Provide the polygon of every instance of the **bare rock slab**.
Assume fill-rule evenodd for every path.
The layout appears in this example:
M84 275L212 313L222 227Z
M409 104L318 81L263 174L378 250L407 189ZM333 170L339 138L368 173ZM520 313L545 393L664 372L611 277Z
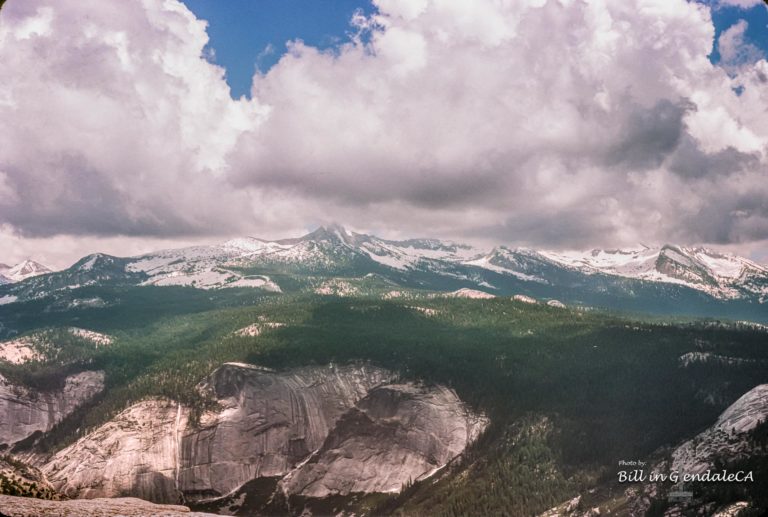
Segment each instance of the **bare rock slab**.
M2 514L11 517L81 517L85 516L94 517L175 517L179 516L192 517L203 517L213 515L207 513L191 512L188 507L176 505L160 505L134 498L98 499L58 501L0 495L0 507Z

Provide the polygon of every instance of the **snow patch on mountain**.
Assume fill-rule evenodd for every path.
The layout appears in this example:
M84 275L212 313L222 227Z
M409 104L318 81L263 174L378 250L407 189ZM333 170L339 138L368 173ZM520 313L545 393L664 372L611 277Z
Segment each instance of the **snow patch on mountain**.
M435 261L462 262L477 255L479 251L469 246L430 240L388 241L368 236L361 236L367 239L360 245L360 249L376 262L395 269L404 270L417 267L422 261Z
M632 249L577 251L560 252L542 251L541 255L558 264L589 274L599 273L650 281L682 285L702 291L721 299L736 299L748 295L760 295L768 293L768 268L745 258L698 247L691 248L666 245L660 248L640 247Z
M6 270L1 272L3 277L13 282L19 282L33 277L52 272L49 268L39 263L32 260L25 260Z
M593 288L578 275L604 275L688 287L722 300L751 299L761 303L768 301L768 268L747 259L702 248L667 246L652 248L644 246L622 250L594 250L586 252L554 252L499 246L488 252L470 246L431 239L389 240L349 231L338 225L320 228L302 237L272 241L250 237L233 239L218 245L167 250L126 259L97 254L86 257L64 272L64 277L43 278L37 285L25 284L23 288L5 287L0 303L11 303L16 300L7 296L20 296L24 299L38 298L55 291L93 285L112 280L128 282L132 285L187 286L204 289L246 287L281 293L281 288L272 278L273 274L301 275L312 278L311 287L318 294L350 295L361 288L356 284L342 285L323 283L376 273L396 290L403 280L424 286L441 276L455 290L457 282L482 291L502 291L509 288L509 280L570 288L583 285ZM28 262L10 269L22 275L39 274L44 269ZM509 278L497 282L494 274Z
M140 285L171 286L188 286L204 289L212 289L238 287L260 288L272 292L281 292L280 287L268 277L260 275L246 275L228 268L236 266L235 260L254 253L255 246L245 246L246 239L240 239L241 243L237 246L231 241L220 246L201 246L172 250L167 250L139 257L126 267L129 272L143 273L150 277Z
M3 295L5 296L0 296L0 306L9 304L14 303L18 300L18 297L14 295Z
M494 258L504 251L496 249L489 254L463 262L464 265L475 266L502 274L513 276L521 280L540 283L547 283L545 280L537 276L528 274L514 269L510 267L506 267L498 263L494 263ZM509 264L509 260L504 261Z
M87 259L83 264L79 266L79 269L83 271L91 271L99 258L100 258L100 254L94 254L87 258Z

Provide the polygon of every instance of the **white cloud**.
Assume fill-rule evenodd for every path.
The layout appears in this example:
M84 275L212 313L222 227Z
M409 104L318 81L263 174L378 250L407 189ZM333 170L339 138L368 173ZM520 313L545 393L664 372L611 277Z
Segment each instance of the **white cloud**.
M742 19L737 22L720 34L717 44L723 66L732 71L746 64L754 63L764 58L764 53L756 46L745 41L745 33L749 26L747 21Z
M205 60L206 26L176 0L106 3L94 0L33 0L7 4L0 25L0 98L0 187L10 195L0 201L0 219L6 235L116 237L186 239L242 233L274 235L331 219L384 233L475 237L551 246L620 245L636 241L747 242L768 238L768 187L764 186L768 63L744 58L743 26L726 31L718 42L721 53L738 66L732 76L706 59L715 37L708 6L684 0L531 0L512 2L505 0L377 0L378 12L369 19L355 18L356 27L370 33L327 53L297 41L268 73L254 76L253 101L231 99L220 68Z
M738 7L743 9L747 9L764 4L763 0L717 0L719 5L724 6L733 6Z
M31 236L63 233L157 235L218 231L216 226L236 223L239 211L251 208L248 194L236 192L215 177L241 130L254 126L262 110L256 103L231 101L222 70L200 57L207 40L205 24L194 17L182 4L172 1L146 0L142 2L44 1L10 2L4 7L0 27L0 74L4 82L0 116L0 134L5 145L0 150L0 168L6 173L5 187L15 190L17 204L1 204L0 220ZM221 206L213 193L218 191L228 202Z
M766 133L760 125L743 123L750 110L733 91L734 81L707 60L714 32L707 7L692 2L660 0L569 2L466 2L433 0L412 9L398 2L380 0L370 45L348 45L336 56L299 45L265 76L254 79L253 97L273 108L267 121L241 140L231 160L233 182L291 191L305 199L324 200L332 213L347 213L352 205L361 213L375 209L376 217L395 222L405 202L411 212L451 210L450 226L468 235L480 233L535 243L585 245L601 240L613 243L635 239L726 240L746 237L729 212L707 213L713 197L764 150ZM684 212L674 200L683 196L696 196ZM716 228L695 221L695 209L703 222L722 217ZM409 222L416 231L426 226L420 214ZM743 181L758 181L760 171L747 171ZM660 197L652 183L675 189ZM469 211L482 217L464 218ZM373 215L362 216L374 225Z

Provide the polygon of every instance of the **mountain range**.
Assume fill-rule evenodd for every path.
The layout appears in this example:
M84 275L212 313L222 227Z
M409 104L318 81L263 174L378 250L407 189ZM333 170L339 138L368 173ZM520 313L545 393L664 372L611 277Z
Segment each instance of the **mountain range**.
M167 250L126 258L100 254L88 255L65 270L54 272L31 260L0 271L6 283L0 287L0 303L12 303L57 296L87 286L123 285L142 286L187 286L200 289L253 288L273 293L308 291L327 295L366 294L390 297L417 291L450 292L469 289L497 296L525 295L542 301L553 300L573 305L648 313L768 321L768 267L742 257L701 248L670 245L611 250L598 249L584 252L554 252L501 246L488 250L434 239L390 240L353 232L337 225L322 227L302 237L269 241L253 237L239 238L216 245Z

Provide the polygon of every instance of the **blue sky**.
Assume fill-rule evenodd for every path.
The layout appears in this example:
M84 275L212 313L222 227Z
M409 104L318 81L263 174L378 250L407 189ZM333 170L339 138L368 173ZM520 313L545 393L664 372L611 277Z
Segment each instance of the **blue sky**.
M268 71L286 51L286 41L300 39L310 45L322 48L333 47L349 39L350 26L349 21L355 11L360 9L367 14L375 10L370 1L360 0L183 0L197 16L209 22L210 47L216 52L213 61L227 69L227 80L234 98L249 94L252 76L256 68L264 72ZM749 27L746 33L746 40L768 53L768 10L762 5L747 10L734 7L722 7L712 10L717 36L742 18L748 21ZM711 58L714 63L720 59L716 47Z
M300 39L310 45L322 48L333 47L349 39L350 26L349 22L355 11L359 9L366 13L373 12L373 7L369 1L353 0L183 0L197 17L209 21L208 32L211 40L210 47L215 50L215 62L227 69L227 80L235 98L249 94L252 76L256 68L265 73L286 51L286 41Z
M747 10L736 7L723 7L714 9L712 13L716 31L716 38L719 37L720 33L733 25L742 19L746 20L749 25L745 35L746 42L754 45L768 53L768 10L764 5L759 5ZM711 57L712 62L719 61L719 55L716 48Z

